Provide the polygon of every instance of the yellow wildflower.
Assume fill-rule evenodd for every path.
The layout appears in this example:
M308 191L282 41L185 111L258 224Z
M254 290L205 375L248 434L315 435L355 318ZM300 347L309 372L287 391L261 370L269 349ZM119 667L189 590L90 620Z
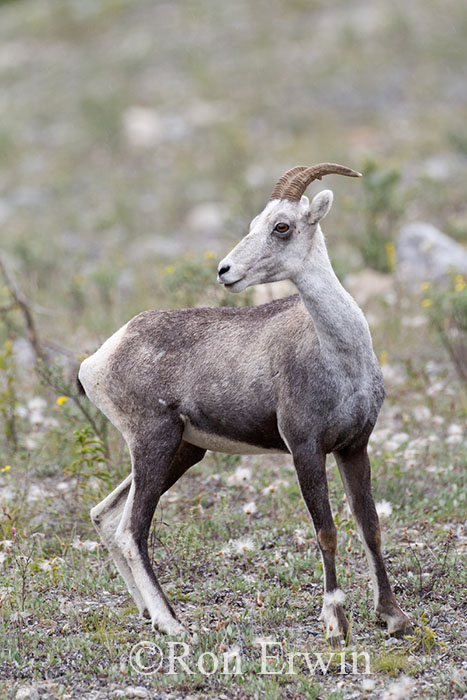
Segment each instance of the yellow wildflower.
M430 282L425 281L423 282L422 282L420 286L422 291L425 291L429 289L431 285L430 286Z
M206 251L204 254L205 259L210 260L212 260L216 258L216 254L212 251Z
M68 401L68 397L66 396L59 396L56 401L57 405L60 406L67 402Z
M459 274L455 276L455 292L459 292L463 291L466 287L466 282L463 276Z
M388 356L388 355L387 351L382 351L380 354L379 360L381 365L383 365L387 362Z
M395 269L396 261L396 251L395 246L393 242L387 242L385 247L386 249L386 254L388 263L390 270L394 270Z
M174 273L175 271L175 266L169 265L171 266L167 266L165 270L166 272L166 274L170 275Z
M8 465L4 466L1 470L1 472L6 472L10 470L11 469L11 465Z
M423 308L428 308L432 306L432 302L431 299L427 298L426 298L424 299L423 299L421 304Z

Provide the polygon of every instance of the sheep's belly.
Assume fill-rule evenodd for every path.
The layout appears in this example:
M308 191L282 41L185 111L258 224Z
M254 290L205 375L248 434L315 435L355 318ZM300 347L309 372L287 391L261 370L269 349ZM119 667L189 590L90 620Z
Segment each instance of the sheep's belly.
M230 439L216 434L203 431L191 424L186 417L182 416L185 423L185 427L183 435L184 440L192 444L211 451L232 454L251 454L274 453L283 453L283 450L275 449L270 449Z

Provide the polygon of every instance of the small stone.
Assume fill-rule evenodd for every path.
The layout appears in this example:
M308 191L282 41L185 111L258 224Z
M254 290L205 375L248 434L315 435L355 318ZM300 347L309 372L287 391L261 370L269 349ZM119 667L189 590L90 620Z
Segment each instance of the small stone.
M259 285L253 288L253 300L255 305L260 305L278 299L295 294L297 291L294 285L289 280L284 280L280 281Z
M148 690L141 686L131 687L126 688L125 695L128 698L147 698L149 694Z
M123 116L123 126L126 137L128 141L132 146L139 147L146 147L153 146L159 143L162 138L163 132L162 120L156 111L152 109L140 106L135 106L126 110Z
M365 269L358 273L349 275L345 279L344 286L360 305L364 306L370 299L377 297L384 297L394 289L394 280L391 275L385 274L369 269Z
M21 686L17 691L15 696L15 700L39 700L40 697L37 689L33 686Z
M219 234L223 228L227 217L228 211L224 204L217 202L208 202L198 204L191 208L186 218L186 225L192 232L211 236Z

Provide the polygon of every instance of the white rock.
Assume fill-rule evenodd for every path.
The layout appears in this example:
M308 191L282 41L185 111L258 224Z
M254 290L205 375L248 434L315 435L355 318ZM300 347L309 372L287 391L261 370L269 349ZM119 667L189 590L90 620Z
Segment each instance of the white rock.
M373 679L363 679L361 684L362 688L365 692L368 692L374 690L376 683Z
M409 440L409 436L408 434L404 432L399 432L401 433L397 433L392 436L390 442L398 447Z
M126 137L131 146L142 147L154 146L161 141L163 134L163 126L161 118L155 110L137 105L126 110L123 116L123 126Z
M381 428L383 429L378 429L373 432L370 437L370 442L373 442L381 444L382 443L388 438L390 434L390 430L387 428Z
M125 696L129 698L148 698L149 694L148 690L141 686L131 687L126 688L125 692Z
M51 495L51 491L43 486L42 484L37 484L31 483L28 489L26 498L27 502L32 503L39 501L42 501L50 495Z
M428 320L426 316L418 315L416 316L404 316L402 319L402 325L412 328L419 328L427 324Z
M258 285L253 288L253 301L255 305L260 305L271 301L277 299L292 295L297 293L297 290L293 284L286 280Z
M15 700L39 700L40 697L37 689L33 686L21 686L17 691L15 696Z
M37 412L40 413L44 411L47 405L47 403L43 398L39 396L34 396L28 401L27 405L30 412L33 413Z
M217 202L201 203L193 207L188 213L186 220L186 226L195 233L213 235L221 232L226 220L228 214L228 210L224 204Z
M403 227L399 235L396 252L397 266L396 270L399 277L411 286L416 287L423 281L440 281L447 277L452 268L467 276L467 250L456 241L441 232L431 224L422 222L414 222Z
M393 291L394 287L394 281L393 276L368 269L365 269L358 273L349 275L344 279L344 286L355 299L358 304L365 305L371 299L375 297L385 297L388 293Z
M4 224L10 216L11 212L12 212L12 208L5 199L0 199L0 225Z
M185 115L189 123L196 127L206 127L215 124L229 116L228 108L223 103L217 102L208 102L200 100L197 100L187 106Z
M407 378L406 372L403 366L394 364L384 363L381 368L384 379L386 383L395 387L401 385L405 383Z
M36 360L35 351L31 344L25 338L16 338L13 342L13 349L16 362L21 368L30 370L34 367Z

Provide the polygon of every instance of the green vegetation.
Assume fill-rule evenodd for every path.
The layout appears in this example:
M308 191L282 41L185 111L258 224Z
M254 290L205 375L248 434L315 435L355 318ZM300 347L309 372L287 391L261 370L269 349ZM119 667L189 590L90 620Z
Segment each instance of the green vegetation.
M453 274L448 287L441 285L432 286L427 283L423 285L426 296L421 303L428 311L431 324L435 328L455 367L461 380L467 385L467 282L461 274Z
M387 273L393 271L395 266L395 246L394 237L399 225L401 216L407 203L400 194L400 171L395 168L386 168L378 164L375 160L367 159L362 170L362 196L356 201L356 205L364 220L363 229L355 239L355 244L360 251L365 265L376 270Z

